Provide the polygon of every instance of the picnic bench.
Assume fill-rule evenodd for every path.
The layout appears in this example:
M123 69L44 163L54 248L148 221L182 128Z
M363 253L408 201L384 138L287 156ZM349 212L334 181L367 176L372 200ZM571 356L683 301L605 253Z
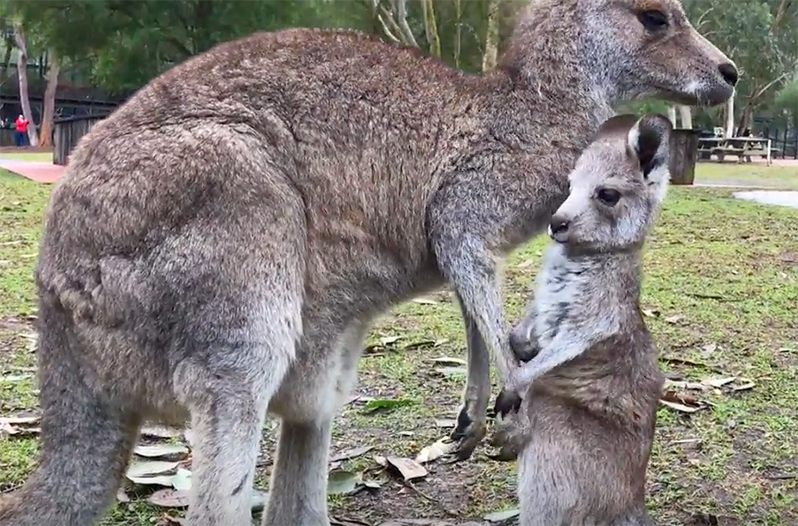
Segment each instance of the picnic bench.
M767 164L772 165L772 154L781 151L772 147L771 139L756 137L733 137L727 138L719 137L699 138L699 154L702 159L709 160L713 154L721 164L728 155L736 156L739 162L751 162L752 157L762 157L767 159Z

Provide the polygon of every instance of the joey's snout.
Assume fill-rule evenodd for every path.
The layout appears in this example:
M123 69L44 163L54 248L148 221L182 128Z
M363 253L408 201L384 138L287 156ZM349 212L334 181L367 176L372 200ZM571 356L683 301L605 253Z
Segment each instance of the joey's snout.
M566 217L555 214L551 220L548 229L548 234L551 239L558 243L563 243L567 242L570 225L570 220Z

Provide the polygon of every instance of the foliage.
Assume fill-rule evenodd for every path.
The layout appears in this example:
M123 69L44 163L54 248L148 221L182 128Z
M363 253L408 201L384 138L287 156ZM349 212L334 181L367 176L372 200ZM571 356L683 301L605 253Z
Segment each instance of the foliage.
M778 88L798 70L798 2L784 0L684 0L684 7L696 27L717 46L726 52L737 65L741 72L740 81L737 87L737 97L744 102L741 112L750 114L766 105Z

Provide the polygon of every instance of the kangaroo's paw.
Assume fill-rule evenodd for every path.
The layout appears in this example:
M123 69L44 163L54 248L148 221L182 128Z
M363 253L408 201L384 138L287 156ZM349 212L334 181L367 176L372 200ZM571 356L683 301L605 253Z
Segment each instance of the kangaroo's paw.
M486 411L477 409L479 405L473 401L466 399L458 414L456 427L451 434L451 438L457 442L457 447L451 455L455 461L461 461L470 458L476 448L486 435Z

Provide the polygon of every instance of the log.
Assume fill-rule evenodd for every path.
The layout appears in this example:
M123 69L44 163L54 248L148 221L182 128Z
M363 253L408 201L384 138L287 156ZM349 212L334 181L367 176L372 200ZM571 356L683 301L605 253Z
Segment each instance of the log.
M676 185L692 185L694 181L695 169L698 153L698 147L700 132L699 130L681 128L673 130L670 143L670 160L669 164L670 176L670 183Z
M105 115L84 115L55 120L53 124L53 164L63 166L67 165L69 155L78 143L81 138L99 121L106 117Z

